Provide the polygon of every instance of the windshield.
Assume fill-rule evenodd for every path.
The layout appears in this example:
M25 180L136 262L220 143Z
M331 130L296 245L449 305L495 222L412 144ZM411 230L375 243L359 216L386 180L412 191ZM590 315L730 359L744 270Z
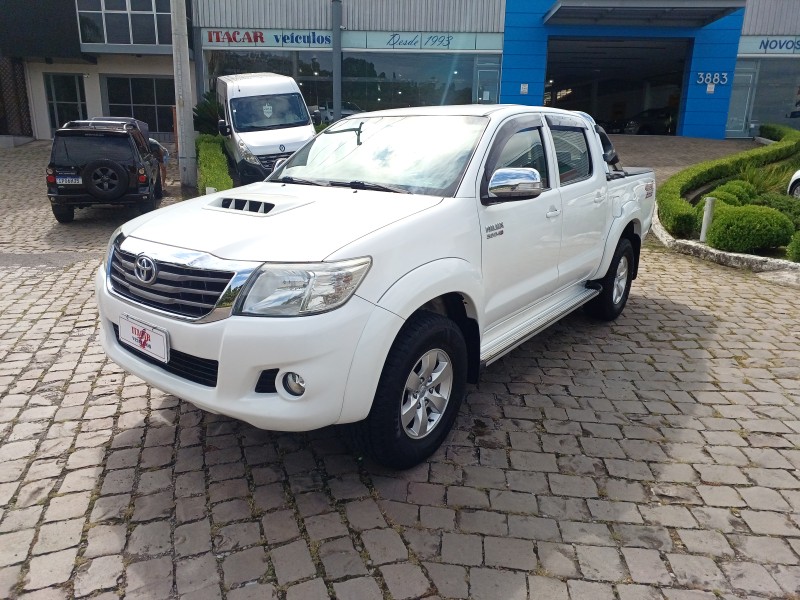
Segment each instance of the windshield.
M128 136L109 135L101 133L87 133L82 135L55 135L52 153L52 159L55 164L64 165L83 165L91 161L99 159L106 159L124 162L130 162L133 158L133 150Z
M488 120L482 117L425 115L405 116L366 116L340 120L314 138L296 153L268 179L274 181L286 177L309 180L325 185L334 182L360 182L397 188L407 192L443 196L453 196Z
M300 94L296 93L268 95L234 98L229 101L234 129L238 132L250 132L281 128L303 126L310 123L310 118L304 102Z

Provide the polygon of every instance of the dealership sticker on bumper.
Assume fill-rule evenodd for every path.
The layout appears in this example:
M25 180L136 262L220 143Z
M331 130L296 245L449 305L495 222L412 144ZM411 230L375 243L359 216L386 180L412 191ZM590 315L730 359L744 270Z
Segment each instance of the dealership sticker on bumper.
M164 330L138 320L128 315L121 315L119 321L119 341L161 362L167 363L169 359L169 350L168 333Z

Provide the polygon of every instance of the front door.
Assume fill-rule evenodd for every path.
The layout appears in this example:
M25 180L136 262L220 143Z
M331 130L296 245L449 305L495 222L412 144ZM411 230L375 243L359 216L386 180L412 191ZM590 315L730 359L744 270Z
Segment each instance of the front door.
M44 75L47 102L51 133L63 126L67 121L85 119L87 118L86 99L82 74L59 74L52 73Z
M486 163L482 185L482 193L486 188L491 174L498 168L534 168L539 171L545 191L535 198L480 205L480 214L482 238L482 265L485 289L486 331L490 330L509 317L513 317L554 292L558 281L558 262L561 239L561 198L557 189L551 189L547 160L544 150L541 117L514 118L500 129Z
M748 70L735 73L732 88L726 128L726 138L738 138L751 137L750 127L753 95L755 90L755 81L756 75L755 71Z

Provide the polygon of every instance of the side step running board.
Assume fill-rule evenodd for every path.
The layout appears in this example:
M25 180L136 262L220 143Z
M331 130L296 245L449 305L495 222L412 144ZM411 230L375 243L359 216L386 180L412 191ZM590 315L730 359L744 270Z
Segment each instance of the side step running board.
M505 334L481 351L481 367L487 366L551 325L598 295L602 288L598 285L595 287L587 288L571 298L555 306L545 313L534 318L522 324L513 330Z

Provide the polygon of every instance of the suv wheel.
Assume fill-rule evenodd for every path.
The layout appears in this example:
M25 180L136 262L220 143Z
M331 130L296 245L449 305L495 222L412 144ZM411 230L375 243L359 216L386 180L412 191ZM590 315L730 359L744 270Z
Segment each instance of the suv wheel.
M155 194L155 198L159 199L163 198L163 184L161 176L160 169L159 168L158 174L158 178L156 182L154 190Z
M89 163L83 171L82 176L88 192L100 200L113 200L119 198L127 192L129 184L128 174L122 165L111 160L101 159Z
M59 223L71 223L74 219L74 215L75 209L71 206L65 206L53 204L51 206L54 216Z

